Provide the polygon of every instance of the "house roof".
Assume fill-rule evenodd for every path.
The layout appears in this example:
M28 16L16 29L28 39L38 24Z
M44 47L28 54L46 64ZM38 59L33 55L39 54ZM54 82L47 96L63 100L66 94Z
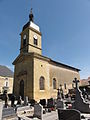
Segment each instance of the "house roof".
M50 58L49 58L45 56L40 55L40 54L35 53L31 52L33 53L27 53L21 54L14 60L13 64L14 66L17 62L17 60L18 62L23 55L23 57L28 56L32 56L37 58L40 59L47 61L51 64L52 64L59 67L63 67L64 68L73 70L79 72L80 70L80 69L67 65L60 62L55 61Z
M7 77L13 77L13 73L8 67L0 65L0 76Z

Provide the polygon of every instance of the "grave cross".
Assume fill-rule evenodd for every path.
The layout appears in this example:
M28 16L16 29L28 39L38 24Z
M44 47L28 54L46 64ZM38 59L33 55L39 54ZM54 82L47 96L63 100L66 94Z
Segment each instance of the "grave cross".
M80 81L76 79L78 78L74 78L73 83L74 81L76 89L78 89L78 84Z
M58 90L57 95L57 99L62 99L63 97L63 91L61 83L59 87L57 90Z
M61 97L60 88L56 89L58 90L57 95L57 99L61 99Z

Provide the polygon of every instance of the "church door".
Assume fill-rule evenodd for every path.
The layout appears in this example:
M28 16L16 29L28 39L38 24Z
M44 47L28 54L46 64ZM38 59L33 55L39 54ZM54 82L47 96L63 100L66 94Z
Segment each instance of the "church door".
M23 100L24 98L24 81L22 79L20 82L20 86L19 93Z

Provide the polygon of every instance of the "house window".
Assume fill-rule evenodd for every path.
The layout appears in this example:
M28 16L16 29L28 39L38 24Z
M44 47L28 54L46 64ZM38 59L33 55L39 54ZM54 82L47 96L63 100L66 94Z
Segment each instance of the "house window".
M54 77L53 82L53 89L56 89L56 79Z
M65 82L64 84L64 88L67 89L66 84Z
M9 83L8 78L5 78L5 85L4 83L5 87L7 87L9 86Z
M35 34L33 38L34 40L34 45L38 45L38 40L36 35Z
M39 82L40 90L44 90L45 88L45 80L43 76L41 76Z
M7 81L5 86L8 87L8 83Z

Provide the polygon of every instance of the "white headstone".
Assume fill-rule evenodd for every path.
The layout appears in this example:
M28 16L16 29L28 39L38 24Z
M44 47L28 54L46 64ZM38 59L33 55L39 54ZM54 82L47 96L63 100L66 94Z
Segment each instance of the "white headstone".
M3 104L4 103L0 102L0 120L2 120L2 116Z
M43 120L43 106L38 103L34 105L34 117L36 117L42 120Z
M26 96L24 100L24 104L27 105L28 105L28 96Z

